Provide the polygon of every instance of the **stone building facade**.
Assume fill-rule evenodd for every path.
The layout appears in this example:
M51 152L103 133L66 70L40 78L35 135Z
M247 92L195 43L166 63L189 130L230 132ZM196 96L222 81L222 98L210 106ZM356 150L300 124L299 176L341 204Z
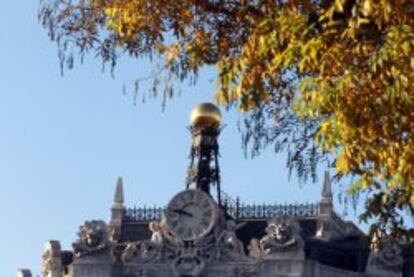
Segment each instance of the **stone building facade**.
M373 244L361 230L351 222L345 221L334 211L330 178L327 172L324 178L320 202L310 204L280 205L247 205L232 199L221 192L219 184L219 170L217 161L216 126L212 129L193 129L192 161L190 166L188 185L184 190L174 195L166 207L150 207L128 208L124 206L124 192L122 178L117 181L110 221L96 220L87 221L79 228L78 237L71 250L62 250L59 241L48 241L45 245L42 261L42 276L47 277L209 277L225 276L232 277L387 277L414 277L414 247L386 239ZM32 277L30 270L19 270L18 277ZM216 198L210 192L210 183L219 189Z
M62 250L58 241L48 241L45 245L43 256L42 273L44 277L111 277L200 276L207 277L214 276L249 277L257 276L310 277L316 276L339 277L345 276L366 277L374 276L383 277L414 277L413 248L396 244L391 241L384 241L372 248L368 239L353 223L342 220L332 209L329 177L325 176L321 201L315 204L293 205L245 205L238 203L226 203L220 212L214 227L211 232L193 241L184 241L170 232L165 220L166 208L126 208L123 204L124 200L122 179L118 180L112 212L111 220L107 223L101 220L86 221L80 228L72 250ZM30 270L20 270L18 277L32 277Z

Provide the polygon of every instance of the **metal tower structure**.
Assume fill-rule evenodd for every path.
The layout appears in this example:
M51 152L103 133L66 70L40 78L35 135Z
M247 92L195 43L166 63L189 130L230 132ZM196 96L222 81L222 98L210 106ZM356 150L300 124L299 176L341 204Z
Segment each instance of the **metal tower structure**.
M197 189L201 190L211 195L211 186L215 186L217 193L217 200L219 205L221 205L221 190L220 183L219 152L218 137L220 133L221 129L220 125L221 121L221 113L217 106L211 103L201 103L192 110L190 120L191 124L189 128L192 138L192 142L190 154L190 162L186 184L187 189L191 188L192 185Z

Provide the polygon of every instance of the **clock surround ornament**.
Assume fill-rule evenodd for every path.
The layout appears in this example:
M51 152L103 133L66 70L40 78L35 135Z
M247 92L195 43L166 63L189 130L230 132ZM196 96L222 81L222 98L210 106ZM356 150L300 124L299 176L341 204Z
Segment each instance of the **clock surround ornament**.
M194 241L203 237L210 233L214 228L218 222L219 214L218 206L211 196L201 190L193 189L187 189L178 193L172 198L167 206L165 218L169 231L174 235L184 241Z

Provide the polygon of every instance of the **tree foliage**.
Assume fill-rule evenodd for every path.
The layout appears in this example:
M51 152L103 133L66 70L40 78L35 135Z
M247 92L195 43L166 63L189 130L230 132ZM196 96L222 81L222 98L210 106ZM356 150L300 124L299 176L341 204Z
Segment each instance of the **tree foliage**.
M352 195L363 193L366 197L366 208L360 218L364 220L375 219L371 231L378 234L407 235L414 236L414 230L404 225L402 213L414 214L414 3L410 0L184 0L180 1L152 0L48 0L42 2L39 14L43 26L48 29L50 38L57 42L62 67L73 67L74 55L97 54L105 63L114 67L121 54L139 59L147 57L161 59L163 63L160 70L166 74L168 80L184 80L195 76L202 67L212 65L217 67L217 86L216 99L220 104L238 107L244 114L244 140L254 153L271 143L276 150L289 149L288 166L304 178L314 175L318 163L324 157L331 159L338 180L351 180L347 191ZM164 87L171 93L172 87Z

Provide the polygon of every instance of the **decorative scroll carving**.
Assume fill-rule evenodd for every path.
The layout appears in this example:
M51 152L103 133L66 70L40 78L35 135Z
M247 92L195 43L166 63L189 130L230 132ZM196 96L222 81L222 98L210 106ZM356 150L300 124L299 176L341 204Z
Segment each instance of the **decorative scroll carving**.
M94 220L90 221L86 221L80 228L78 234L78 239L73 245L74 253L77 258L97 253L109 249L110 243L109 241L108 228L107 224L103 221L99 220Z
M237 226L234 220L230 220L217 227L217 230L195 241L185 243L179 238L170 233L164 220L160 222L154 220L149 224L149 228L152 233L150 240L137 243L130 242L123 250L121 256L121 261L127 263L131 262L154 263L168 263L175 264L176 267L175 272L186 272L186 270L193 272L197 272L206 263L216 261L241 261L245 259L244 247L242 243L237 237L236 232Z
M216 241L217 242L218 235L213 233L206 236L195 241L193 246L198 254L199 255L206 261L210 261L217 260L219 256L219 254L218 249Z
M61 248L60 243L57 241L48 241L45 245L45 246L42 257L42 275L45 277L62 277L63 275L62 271L63 271L62 265Z
M173 271L176 276L198 276L202 274L206 263L204 258L210 256L205 254L206 245L214 245L214 240L210 240L207 242L206 240L194 242L192 246L186 245L178 238L174 237L169 231L167 226L164 220L160 221L153 221L149 223L149 228L152 233L151 240L140 242L129 242L122 253L121 258L122 262L129 263L129 262L156 263L164 263L171 264ZM147 272L146 274L141 276L149 276Z
M400 245L394 240L390 238L385 238L381 240L373 243L371 252L369 258L367 268L367 273L377 276L400 276L402 273L402 266L404 261L402 255L402 250Z
M203 272L206 264L203 258L201 257L196 249L186 249L173 261L172 266L175 276L200 276Z
M304 244L303 240L299 234L299 226L298 222L292 219L276 219L268 222L268 226L266 229L266 234L260 241L260 248L263 256L272 255L272 254L289 253L295 252L302 253Z

